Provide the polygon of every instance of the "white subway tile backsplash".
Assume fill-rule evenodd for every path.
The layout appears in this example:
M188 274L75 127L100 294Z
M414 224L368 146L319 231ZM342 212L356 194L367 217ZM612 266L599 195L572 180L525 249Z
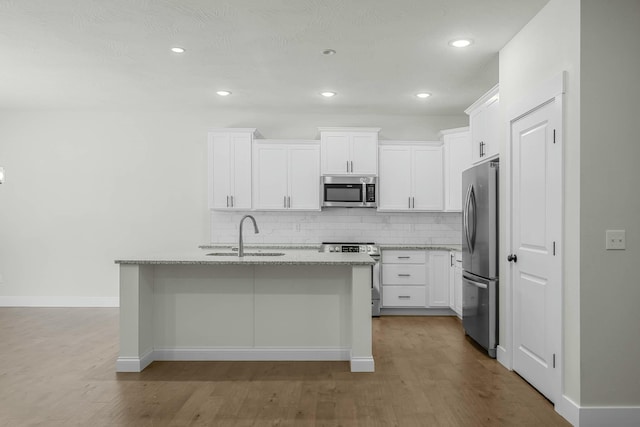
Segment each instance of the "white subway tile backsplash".
M350 209L334 208L316 212L268 212L258 211L250 213L255 217L260 229L260 234L254 234L250 227L245 227L245 241L256 243L306 243L313 244L325 241L373 241L384 244L432 244L457 245L461 244L461 213L386 213L378 212L374 209ZM211 243L232 243L237 240L239 222L246 212L211 211Z

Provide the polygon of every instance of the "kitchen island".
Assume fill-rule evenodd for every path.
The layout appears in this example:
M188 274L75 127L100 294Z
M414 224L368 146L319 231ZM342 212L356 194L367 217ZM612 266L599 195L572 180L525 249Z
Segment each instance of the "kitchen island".
M154 361L291 360L349 360L351 372L373 372L371 313L371 266L375 263L368 255L353 253L321 253L314 250L247 250L248 254L240 259L236 254L208 255L212 253L227 253L221 250L201 249L190 254L160 255L115 260L120 266L120 352L115 366L118 372L139 372ZM276 252L282 255L267 254Z

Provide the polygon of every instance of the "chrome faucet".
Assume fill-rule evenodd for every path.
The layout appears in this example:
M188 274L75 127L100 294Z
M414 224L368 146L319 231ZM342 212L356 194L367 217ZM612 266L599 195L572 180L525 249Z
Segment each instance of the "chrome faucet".
M259 233L259 231L255 218L251 215L247 215L243 216L240 222L239 229L239 235L238 256L241 257L245 256L244 255L243 240L243 223L246 218L249 218L253 222L255 235Z

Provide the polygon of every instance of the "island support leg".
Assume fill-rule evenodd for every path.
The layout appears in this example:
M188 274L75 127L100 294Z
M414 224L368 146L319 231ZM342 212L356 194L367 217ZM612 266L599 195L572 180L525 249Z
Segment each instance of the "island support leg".
M147 265L135 265L121 264L120 269L120 350L116 365L116 372L140 372L153 361L153 281L154 273L153 266Z
M351 367L351 372L374 372L375 368L372 352L372 326L371 303L371 266L365 265L354 265L352 268L352 329L351 340L352 342L350 363Z

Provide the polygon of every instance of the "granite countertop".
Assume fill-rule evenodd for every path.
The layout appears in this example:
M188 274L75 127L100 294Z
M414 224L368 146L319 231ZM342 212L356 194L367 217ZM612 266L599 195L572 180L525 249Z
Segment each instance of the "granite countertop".
M383 250L435 250L458 251L462 251L462 246L460 245L431 244L429 245L409 244L380 244L380 249Z
M379 244L380 250L436 250L461 251L462 249L461 245L433 244L401 244ZM260 249L295 249L318 250L321 245L317 244L287 243L271 243L269 244L245 244L245 249L251 249L255 248ZM218 244L208 244L200 245L199 248L204 249L218 249L227 248L225 249L237 248L237 243Z
M368 255L356 253L321 253L316 250L300 249L280 249L276 251L271 247L269 251L248 246L245 247L245 255L242 259L237 256L212 256L206 254L219 252L226 253L230 252L228 244L227 246L217 246L210 248L203 248L189 253L169 254L154 254L142 257L138 256L115 260L115 263L140 265L144 264L159 265L286 265L372 265L376 262ZM284 255L272 256L248 256L247 253L258 253L261 252L284 252Z

